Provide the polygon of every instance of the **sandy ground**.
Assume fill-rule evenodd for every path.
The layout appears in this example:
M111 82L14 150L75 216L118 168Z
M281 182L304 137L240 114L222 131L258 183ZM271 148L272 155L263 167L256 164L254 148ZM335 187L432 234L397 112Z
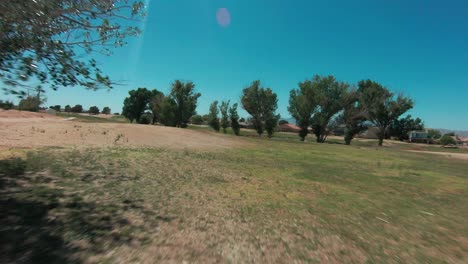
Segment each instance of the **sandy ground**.
M224 135L191 130L157 126L130 124L104 123L88 123L76 122L59 117L41 113L22 112L13 110L7 111L1 110L0 115L0 148L29 148L49 146L57 146L100 147L104 146L167 147L183 149L185 148L210 150L227 148L247 144L243 139Z
M422 153L438 155L444 156L449 158L453 158L465 160L468 160L468 154L460 153L441 152L424 151L412 150L408 150L409 152L418 153Z

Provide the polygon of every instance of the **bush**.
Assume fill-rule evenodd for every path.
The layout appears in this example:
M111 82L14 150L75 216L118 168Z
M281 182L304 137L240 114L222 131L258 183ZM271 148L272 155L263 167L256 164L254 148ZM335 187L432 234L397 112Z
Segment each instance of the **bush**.
M0 100L0 108L5 110L9 110L13 108L14 106L13 102L9 101L4 101Z
M98 115L100 112L99 108L97 106L94 106L90 107L90 108L88 112L89 114Z
M280 120L279 123L279 125L283 125L288 124L290 123L286 120Z
M456 145L456 141L455 140L451 134L445 134L440 140L441 144L445 146L446 145Z
M56 106L51 106L48 108L55 110L55 111L60 112L61 108L61 106L59 105L54 105Z
M24 99L22 99L19 103L19 107L18 105L19 110L35 112L37 112L41 103L39 99L36 97L35 97L30 96Z
M105 106L101 112L102 114L106 114L107 115L111 113L111 109L110 108L106 106L106 108Z
M202 125L204 121L202 116L200 115L193 115L191 118L191 123L197 125Z
M117 112L115 113L114 114L114 115L119 116L121 114Z
M70 109L72 111L70 112L77 113L81 113L83 112L83 108L82 105L76 104L78 105L76 105Z
M142 124L151 124L152 122L153 117L151 113L144 113L140 118L139 123Z

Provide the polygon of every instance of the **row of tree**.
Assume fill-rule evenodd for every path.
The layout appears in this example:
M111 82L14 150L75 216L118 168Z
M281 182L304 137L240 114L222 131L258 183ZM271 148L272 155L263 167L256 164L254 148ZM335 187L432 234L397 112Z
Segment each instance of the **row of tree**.
M125 98L122 113L122 115L128 118L132 123L135 122L143 124L154 123L158 122L167 126L182 127L186 127L191 117L195 114L198 98L202 95L195 92L195 84L192 82L187 82L185 83L177 79L172 85L170 93L166 95L160 91L156 90L149 90L145 88L137 88L139 89L129 91L129 96Z
M105 106L102 110L102 111L96 106L92 106L88 109L90 110L84 111L83 105L78 104L72 107L70 105L66 105L64 108L64 111L68 113L80 113L87 112L87 113L96 115L101 113L102 114L111 114L111 110L109 107ZM56 110L58 112L62 111L61 106L62 105L53 105L55 106L51 106L48 108Z
M239 104L235 103L230 108L230 101L222 101L218 108L218 101L214 101L210 106L209 114L207 116L207 122L210 127L219 132L222 127L224 133L227 133L227 128L232 127L234 134L238 136L240 132L240 120L239 115L237 109ZM219 114L221 114L221 118L219 118Z

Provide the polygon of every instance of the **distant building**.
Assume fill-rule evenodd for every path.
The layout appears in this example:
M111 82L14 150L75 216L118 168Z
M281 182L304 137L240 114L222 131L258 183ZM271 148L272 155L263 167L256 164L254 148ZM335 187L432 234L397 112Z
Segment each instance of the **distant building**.
M409 132L409 142L412 143L429 143L431 142L431 138L430 140L428 132L427 130L422 130L420 131L413 131Z
M292 124L282 124L278 126L278 132L286 132L297 133L301 130L300 127L297 126Z

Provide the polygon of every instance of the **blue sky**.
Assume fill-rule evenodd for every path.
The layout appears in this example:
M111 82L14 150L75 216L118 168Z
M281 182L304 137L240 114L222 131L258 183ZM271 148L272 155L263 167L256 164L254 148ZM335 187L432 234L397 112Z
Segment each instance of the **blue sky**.
M128 90L139 87L156 88L165 92L169 91L171 82L176 79L191 80L202 94L197 111L204 115L213 99L239 101L241 90L254 80L258 79L279 94L279 113L284 117L289 117L287 110L289 91L297 87L297 83L316 74L333 75L340 80L352 83L369 78L379 82L394 91L402 92L416 100L416 105L411 114L422 118L428 127L468 130L468 1L464 0L354 0L326 0L321 1L307 0L154 0L150 2L143 34L138 38L130 39L127 47L117 49L112 57L99 57L98 61L105 73L115 80L124 80L125 84L110 91L93 92L78 88L65 88L47 93L48 105L82 104L86 107L94 105L111 107L113 112L120 112ZM222 7L227 8L231 15L231 24L224 28L217 23L216 12ZM242 110L241 115L248 116Z

